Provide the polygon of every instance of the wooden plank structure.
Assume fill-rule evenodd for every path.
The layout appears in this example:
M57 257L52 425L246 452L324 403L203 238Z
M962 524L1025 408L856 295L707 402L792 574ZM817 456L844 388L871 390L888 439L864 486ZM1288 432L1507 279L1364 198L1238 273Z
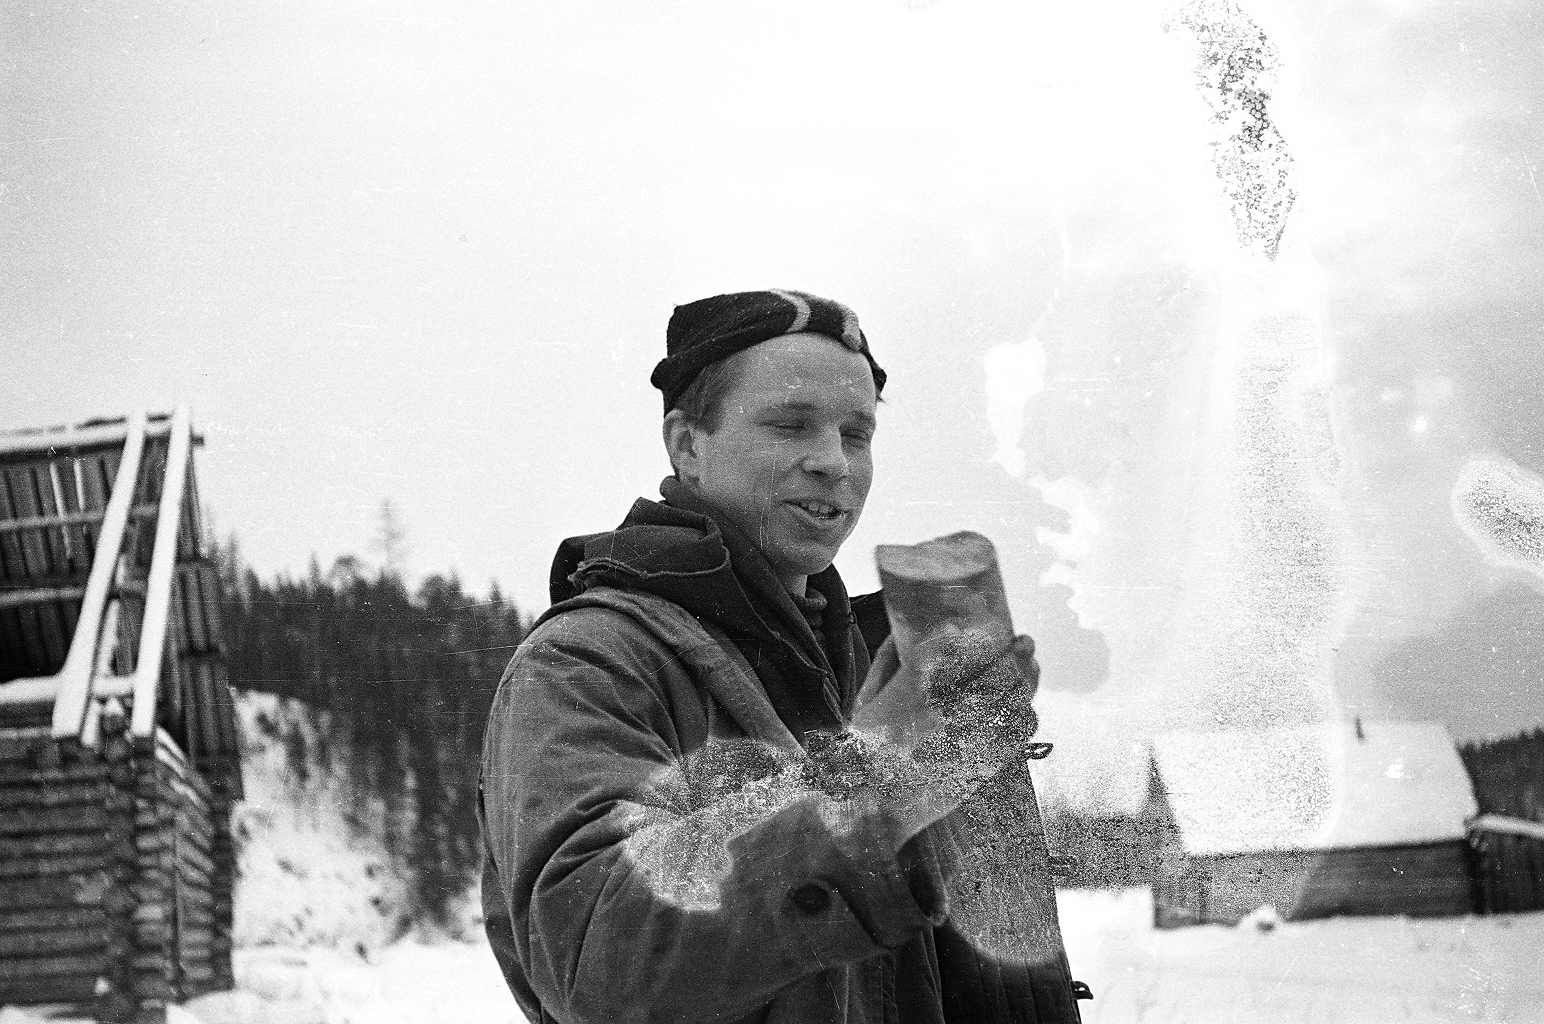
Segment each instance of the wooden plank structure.
M164 1021L167 1006L208 991L232 987L231 922L235 856L229 824L232 803L241 798L239 743L221 642L218 578L205 550L192 456L195 439L187 411L91 423L72 428L0 434L0 1004L88 1003L99 1021Z
M1474 861L1476 909L1482 913L1507 913L1544 910L1544 823L1494 814L1482 814L1469 823L1469 837Z
M1469 778L1445 729L1436 723L1390 722L1360 723L1353 728L1280 729L1227 733L1171 733L1154 740L1150 802L1143 816L1158 844L1153 890L1155 927L1212 923L1235 924L1260 906L1270 904L1288 921L1340 915L1459 916L1473 911L1466 824L1478 811Z

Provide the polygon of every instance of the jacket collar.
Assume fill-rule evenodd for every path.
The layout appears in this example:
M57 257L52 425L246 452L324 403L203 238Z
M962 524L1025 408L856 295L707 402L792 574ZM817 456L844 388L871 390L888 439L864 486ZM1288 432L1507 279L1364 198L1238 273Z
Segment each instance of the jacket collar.
M852 617L847 591L834 565L811 577L808 584L828 599L822 620L823 646L757 547L719 512L672 476L661 484L662 503L639 498L617 530L570 538L561 543L553 564L549 587L554 603L566 600L597 584L647 592L671 600L696 616L710 619L729 634L760 639L786 674L819 678L833 701L844 705L860 680L853 680Z

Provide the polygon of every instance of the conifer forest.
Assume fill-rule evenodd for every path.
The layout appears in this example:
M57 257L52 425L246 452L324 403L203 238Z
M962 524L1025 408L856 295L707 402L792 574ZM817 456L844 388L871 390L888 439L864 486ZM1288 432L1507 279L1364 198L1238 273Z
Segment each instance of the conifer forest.
M384 809L386 849L406 867L417 903L414 917L442 921L452 901L473 882L481 861L475 812L478 764L484 723L501 673L530 624L494 584L485 596L469 595L454 576L428 575L412 593L394 569L370 570L356 558L341 558L325 573L314 560L306 577L263 580L242 562L234 539L221 546L219 560L224 594L223 611L231 681L239 689L269 693L301 703L312 729L283 731L287 764L300 777L324 771L346 780L364 806Z

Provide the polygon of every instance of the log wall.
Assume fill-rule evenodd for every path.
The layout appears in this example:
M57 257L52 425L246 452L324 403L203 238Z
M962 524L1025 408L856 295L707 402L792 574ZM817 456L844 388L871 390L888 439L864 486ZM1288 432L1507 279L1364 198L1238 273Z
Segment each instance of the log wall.
M1475 861L1475 908L1482 913L1505 913L1544 910L1544 840L1526 835L1487 831L1476 831L1470 835Z
M1235 924L1262 904L1271 903L1285 920L1300 920L1339 915L1390 915L1429 916L1462 915L1473 911L1467 851L1462 841L1426 845L1335 850L1310 853L1293 852L1171 859L1154 884L1155 923L1159 928L1204 923Z
M0 1004L89 1003L97 1019L116 1022L165 1020L165 1007L208 991L231 987L231 905L234 859L229 826L230 801L226 786L211 790L163 730L153 743L130 744L122 716L104 719L100 750L53 741L45 730L9 739L0 756Z

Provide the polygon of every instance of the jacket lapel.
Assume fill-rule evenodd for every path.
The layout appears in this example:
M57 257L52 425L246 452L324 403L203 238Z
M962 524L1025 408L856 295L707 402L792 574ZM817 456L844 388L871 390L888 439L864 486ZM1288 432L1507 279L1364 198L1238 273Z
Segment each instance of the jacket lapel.
M679 657L692 676L747 736L802 757L803 747L777 715L755 673L732 641L713 625L701 622L674 602L646 593L599 586L549 608L537 623L576 607L604 607L629 616L650 631L658 640Z

